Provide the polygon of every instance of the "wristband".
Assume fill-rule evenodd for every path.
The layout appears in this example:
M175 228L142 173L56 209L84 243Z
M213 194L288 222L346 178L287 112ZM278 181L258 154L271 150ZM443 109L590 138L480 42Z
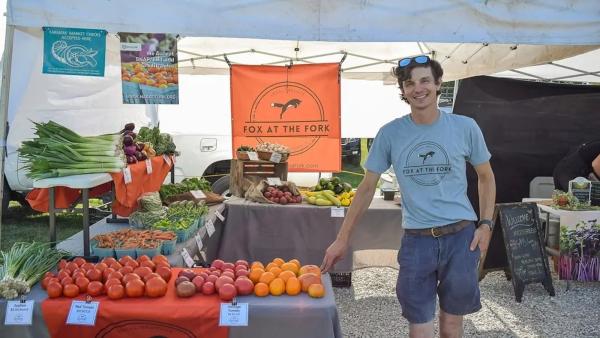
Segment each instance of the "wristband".
M493 229L493 221L489 219L481 219L477 224L477 228L481 227L483 225L487 225L489 227L490 231Z

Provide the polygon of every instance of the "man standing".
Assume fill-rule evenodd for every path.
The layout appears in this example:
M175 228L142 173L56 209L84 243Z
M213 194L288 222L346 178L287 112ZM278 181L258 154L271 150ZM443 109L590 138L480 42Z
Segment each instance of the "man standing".
M433 337L434 331L433 323L436 307L436 299L439 298L441 311L439 317L441 337L462 337L463 316L477 311L481 308L478 281L478 263L481 252L486 251L490 240L495 197L495 179L489 162L490 156L481 131L473 119L463 116L443 113L437 107L437 97L440 93L443 71L440 64L426 56L401 59L394 71L402 93L402 99L410 104L411 114L387 123L379 130L365 164L366 172L336 239L327 249L321 268L327 272L347 252L353 227L368 208L372 200L380 175L393 165L401 189L404 235L398 257L400 268L396 291L402 310L402 314L409 322L410 337ZM477 217L467 196L466 162L470 162L477 172L480 213L480 221L475 225Z

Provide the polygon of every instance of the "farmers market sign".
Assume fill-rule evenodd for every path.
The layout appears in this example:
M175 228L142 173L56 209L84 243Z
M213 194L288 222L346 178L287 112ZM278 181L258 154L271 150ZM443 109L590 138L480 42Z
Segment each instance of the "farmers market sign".
M52 27L44 27L44 51L43 74L60 74L86 76L104 76L106 44L106 30Z
M256 66L233 65L231 73L231 96L232 104L233 150L242 145L254 146L266 142L282 144L290 148L289 171L339 171L341 166L340 125L340 86L338 80L339 64L314 64L312 65L295 65L291 67Z

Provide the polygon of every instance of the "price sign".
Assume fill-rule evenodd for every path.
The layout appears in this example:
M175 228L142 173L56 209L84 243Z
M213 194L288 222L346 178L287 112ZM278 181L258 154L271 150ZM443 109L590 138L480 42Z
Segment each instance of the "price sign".
M67 319L66 324L79 325L94 326L95 324L99 303L98 301L87 302L85 301L73 301L70 308Z
M272 162L279 163L281 161L282 157L282 155L281 154L277 152L273 152L271 155L270 160Z
M166 154L164 154L163 157L164 161L170 166L172 165L171 158Z
M219 322L219 326L248 326L248 303L238 303L234 304L226 303L221 303Z
M189 253L186 248L183 248L181 254L181 255L183 258L186 265L190 268L192 268L194 265L194 261L190 254Z
M149 175L152 174L153 170L152 165L152 163L150 159L146 159L145 161L147 174Z
M221 214L219 210L216 210L215 213L216 217L219 218L220 221L223 222L225 221L225 217Z
M190 192L194 198L199 199L205 199L206 197L206 196L203 191L199 190L192 190L194 191L190 191Z
M258 154L255 152L247 152L247 154L250 160L254 161L258 161L259 159Z
M128 184L132 182L132 176L131 171L129 167L127 167L123 169L124 181L125 184Z
M334 218L344 218L345 216L345 209L342 207L331 207L331 217Z
M216 230L214 226L213 221L209 219L209 220L206 221L206 228L208 236L211 237L214 233Z
M18 301L7 301L6 312L5 320L4 325L32 325L32 318L34 302L33 300L28 300L24 302Z
M199 251L201 251L203 247L203 245L201 237L199 234L196 234L195 238L198 248Z
M268 177L267 180L268 184L272 186L281 186L282 184L281 179L278 177Z

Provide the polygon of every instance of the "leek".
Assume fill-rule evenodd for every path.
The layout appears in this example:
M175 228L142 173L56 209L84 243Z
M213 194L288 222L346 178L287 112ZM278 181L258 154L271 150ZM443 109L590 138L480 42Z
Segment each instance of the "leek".
M23 142L19 150L21 156L25 161L25 168L29 171L27 176L33 179L40 179L94 173L117 172L126 167L126 158L122 149L122 134L107 134L95 136L82 136L67 128L52 121L45 123L34 122L36 138Z

